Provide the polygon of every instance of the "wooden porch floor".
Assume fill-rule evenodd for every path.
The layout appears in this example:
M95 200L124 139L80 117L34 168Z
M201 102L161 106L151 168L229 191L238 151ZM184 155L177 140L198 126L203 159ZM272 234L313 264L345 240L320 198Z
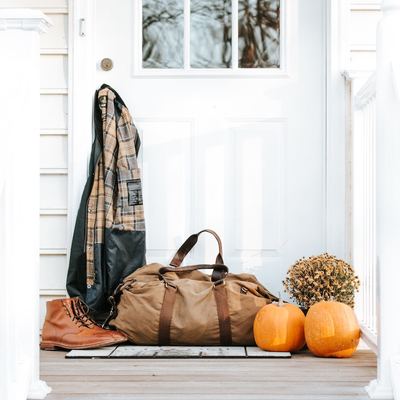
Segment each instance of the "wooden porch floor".
M189 399L198 400L280 400L369 399L363 387L376 376L376 355L369 350L359 350L352 359L326 359L316 358L307 353L296 354L290 359L127 359L100 359L68 360L64 358L66 352L41 352L41 376L53 390L46 400L88 400L96 399L119 400L161 400Z

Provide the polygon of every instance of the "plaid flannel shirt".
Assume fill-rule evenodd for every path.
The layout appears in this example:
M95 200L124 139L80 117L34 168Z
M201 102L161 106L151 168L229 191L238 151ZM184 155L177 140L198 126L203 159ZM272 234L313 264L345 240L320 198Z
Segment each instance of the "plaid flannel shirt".
M127 108L122 104L115 101L116 95L107 87L98 91L98 101L101 112L103 127L103 150L97 162L95 168L93 185L88 200L86 228L86 264L87 286L91 287L95 281L94 252L95 244L104 244L104 228L117 229L124 231L145 231L145 226L140 172L137 161L136 145L139 140L138 133Z

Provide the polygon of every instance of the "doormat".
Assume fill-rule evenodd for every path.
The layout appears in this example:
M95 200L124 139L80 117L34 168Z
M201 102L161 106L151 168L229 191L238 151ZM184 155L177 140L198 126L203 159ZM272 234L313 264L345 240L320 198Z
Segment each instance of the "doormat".
M272 352L264 351L256 347L249 347L233 346L229 347L217 346L204 347L198 346L192 346L188 347L182 346L149 346L119 345L120 346L101 347L103 348L88 350L73 350L67 353L65 358L70 359L94 359L98 358L103 359L125 359L148 358L291 358L291 353L287 352Z

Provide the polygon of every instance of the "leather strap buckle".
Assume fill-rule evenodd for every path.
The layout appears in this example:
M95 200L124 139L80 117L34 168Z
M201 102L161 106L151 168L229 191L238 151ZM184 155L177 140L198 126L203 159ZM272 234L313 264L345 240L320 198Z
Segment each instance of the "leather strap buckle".
M213 281L213 286L215 287L220 285L224 285L226 284L225 279L222 279L218 280L214 282Z

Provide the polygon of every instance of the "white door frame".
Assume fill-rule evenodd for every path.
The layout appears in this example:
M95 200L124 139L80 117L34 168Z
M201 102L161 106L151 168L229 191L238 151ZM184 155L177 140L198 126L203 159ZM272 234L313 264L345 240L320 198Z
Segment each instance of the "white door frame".
M328 0L326 14L326 78L325 95L326 123L325 132L326 144L325 148L326 154L326 189L325 193L326 199L326 251L339 257L351 261L351 237L350 164L349 130L347 126L346 99L346 81L343 75L348 63L348 33L347 29L350 9L349 0Z
M325 72L325 155L325 205L324 238L326 251L346 259L350 256L350 235L348 189L345 106L345 81L342 75L346 47L344 45L346 13L348 0L327 0L325 17L326 35ZM95 14L95 0L70 0L69 5L69 41L70 45L69 62L69 86L70 90L69 103L69 183L68 214L69 244L72 237L75 220L83 187L86 180L92 137L88 134L92 129L92 113L93 97L95 89L94 76L100 60L94 60L95 36L91 25Z
M69 5L69 33L68 82L69 91L68 102L68 181L68 211L67 232L68 260L77 211L79 207L82 191L86 181L92 140L92 111L95 87L94 78L96 70L96 63L94 57L94 49L95 41L92 23L94 19L95 0L70 0Z

